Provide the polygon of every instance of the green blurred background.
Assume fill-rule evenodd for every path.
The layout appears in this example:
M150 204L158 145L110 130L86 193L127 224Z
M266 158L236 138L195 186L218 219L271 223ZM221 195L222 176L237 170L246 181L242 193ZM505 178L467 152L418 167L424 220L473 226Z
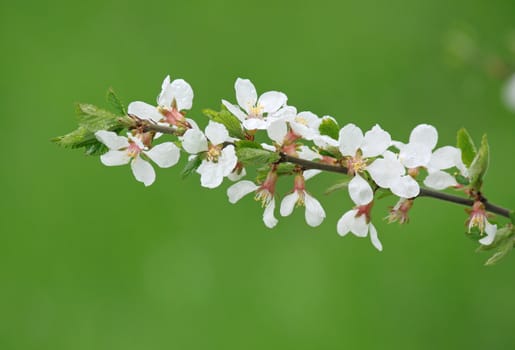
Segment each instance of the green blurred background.
M449 51L467 50L467 44L453 38L453 31L465 29L484 53L510 57L508 40L515 27L515 1L325 1L305 2L264 0L257 2L229 1L32 1L0 3L1 53L2 162L0 207L0 349L436 349L503 349L515 347L515 259L512 255L491 269L481 266L487 256L473 253L477 245L465 236L463 208L426 199L416 201L409 226L388 225L382 220L393 201L387 198L375 208L375 222L385 251L377 253L368 240L336 235L336 221L352 204L344 191L327 197L321 194L336 178L325 174L312 182L311 192L320 197L329 217L317 230L305 225L302 209L281 220L275 230L267 230L261 222L262 209L249 197L236 206L228 203L225 192L227 184L215 190L201 189L197 175L181 181L178 168L158 171L157 182L148 189L135 181L127 167L108 168L79 151L60 149L48 140L75 128L74 102L87 102L105 106L105 92L111 85L126 103L137 99L153 103L165 74L184 78L195 88L194 117L205 107L219 107L221 97L235 102L233 86L236 77L250 77L260 92L275 89L286 92L292 105L322 115L331 114L342 123L355 122L365 130L377 123L403 141L417 123L433 123L440 132L440 145L454 144L456 130L465 125L477 140L485 131L490 136L492 160L484 191L493 202L514 208L514 187L504 185L513 172L514 116L501 104L502 81L485 72L483 63L462 64ZM291 186L284 180L282 190Z

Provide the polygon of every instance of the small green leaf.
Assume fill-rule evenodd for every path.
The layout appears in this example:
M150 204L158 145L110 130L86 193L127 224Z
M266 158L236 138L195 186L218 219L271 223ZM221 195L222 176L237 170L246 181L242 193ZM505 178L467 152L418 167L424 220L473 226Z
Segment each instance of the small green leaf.
M244 139L245 136L241 125L241 121L226 109L224 108L219 112L209 109L204 109L203 114L213 121L223 124L228 130L230 136L236 138L240 139Z
M476 157L477 151L473 141L470 135L465 128L461 128L457 134L457 147L461 150L461 154L462 160L466 167L470 167L475 157Z
M485 266L491 266L495 264L507 255L513 248L513 240L508 240L502 244L494 254L486 261Z
M510 218L513 225L515 225L515 211L511 211L510 214Z
M107 100L115 112L121 116L128 114L125 108L125 107L112 88L109 88L108 92L107 93Z
M331 118L323 118L323 119L319 127L319 131L321 135L326 135L336 140L338 140L339 136L339 127L335 120Z
M247 166L259 166L275 162L280 158L279 154L261 149L251 148L237 148L236 152L238 159L242 163Z
M346 189L347 188L350 181L350 178L345 178L337 182L328 188L324 191L324 194L327 195L331 194L340 190Z
M200 165L202 161L200 157L199 156L195 156L190 159L181 172L181 176L184 180L187 177L197 169Z
M259 149L263 149L261 145L258 143L253 141L247 140L238 140L240 141L236 141L235 144L237 148L250 148Z
M475 157L470 166L469 171L470 185L475 191L480 191L483 183L483 178L487 171L489 163L489 147L487 138L486 133L482 139L481 145L478 152Z

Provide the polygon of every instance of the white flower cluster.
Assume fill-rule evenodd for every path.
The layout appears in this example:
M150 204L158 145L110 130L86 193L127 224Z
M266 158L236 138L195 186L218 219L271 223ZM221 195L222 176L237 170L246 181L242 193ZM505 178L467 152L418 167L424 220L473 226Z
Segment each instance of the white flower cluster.
M407 212L411 206L411 199L420 195L420 182L429 188L440 190L451 187L459 187L457 176L466 178L468 171L463 163L460 149L450 146L436 148L439 134L433 126L424 124L416 126L411 133L407 143L393 140L390 134L377 125L365 132L351 122L332 134L323 131L322 125L332 125L337 128L336 120L329 116L320 117L309 111L298 112L296 108L287 104L287 97L283 92L269 91L259 96L250 80L237 78L235 85L237 105L222 99L222 103L239 123L244 136L241 140L233 136L224 124L210 120L203 132L193 120L186 118L186 112L192 108L193 91L190 85L182 79L172 80L167 76L162 85L156 106L137 101L128 106L128 116L175 131L176 142L157 143L161 132L138 128L131 129L126 138L110 131L97 131L96 138L108 147L109 151L101 156L102 163L108 166L130 164L135 178L149 187L155 180L155 173L147 158L164 169L178 163L181 149L189 155L189 160L198 160L196 168L202 187L213 188L220 186L226 177L235 182L227 191L230 203L235 203L251 192L264 208L263 221L270 229L278 223L275 213L276 201L276 183L280 177L291 175L293 179L293 190L282 198L279 211L282 217L290 215L296 206L304 206L306 223L314 227L319 226L327 215L318 200L306 190L306 181L321 171L305 165L322 164L346 170L351 179L348 185L348 193L355 206L341 217L337 224L337 232L342 236L352 233L358 237L370 236L372 243L378 250L383 250L375 227L371 221L375 193L380 189L389 191L399 198L399 204L394 207L391 218L402 217L402 222L407 221ZM268 172L265 179L258 182L240 179L246 176L245 162L238 158L238 145L243 141L257 145L263 150L279 154L278 160L266 165ZM295 165L287 175L280 172L280 164L287 162ZM269 143L256 143L264 137L268 136ZM488 237L492 236L491 226L487 226Z

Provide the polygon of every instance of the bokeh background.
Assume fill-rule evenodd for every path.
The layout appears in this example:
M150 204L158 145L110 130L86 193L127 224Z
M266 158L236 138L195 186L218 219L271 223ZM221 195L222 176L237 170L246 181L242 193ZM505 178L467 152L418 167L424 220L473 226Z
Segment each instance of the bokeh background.
M374 220L385 250L377 253L368 239L340 238L335 229L337 220L352 204L345 191L324 197L323 191L336 180L335 176L324 175L312 182L311 192L321 199L329 218L317 229L306 226L301 209L270 231L261 222L262 209L249 197L236 206L228 203L225 192L227 184L215 190L201 189L197 175L181 181L178 168L159 170L157 182L148 189L136 182L127 167L107 168L96 158L84 156L80 151L60 149L48 140L75 128L74 102L87 102L105 106L105 91L112 85L125 102L135 100L154 101L165 74L187 79L196 93L192 114L206 124L200 109L219 106L221 97L234 101L233 83L237 76L251 78L260 92L274 89L284 91L298 108L336 117L342 123L355 122L365 130L378 123L398 139L407 140L410 131L417 123L428 122L439 128L441 145L454 144L456 130L465 125L477 141L485 131L490 137L492 160L485 187L486 196L497 203L514 208L513 165L515 114L502 105L501 91L508 63L514 64L515 3L511 0L481 1L258 1L32 1L0 3L0 74L1 136L2 151L0 209L0 349L343 349L505 349L515 347L515 258L513 254L492 269L481 266L487 256L473 253L477 244L465 236L463 208L426 199L417 200L408 226L387 225L383 218L393 199L385 199L374 210ZM291 186L284 180L280 188L285 191Z

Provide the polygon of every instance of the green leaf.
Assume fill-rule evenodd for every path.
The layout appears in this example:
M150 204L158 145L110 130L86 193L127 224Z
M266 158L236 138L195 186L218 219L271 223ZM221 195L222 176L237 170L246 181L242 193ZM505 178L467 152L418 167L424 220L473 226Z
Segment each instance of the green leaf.
M253 148L237 148L236 152L238 159L242 163L247 166L260 166L266 164L272 163L277 161L280 157L278 153L271 152L266 150Z
M462 160L466 167L470 167L475 157L476 157L477 151L473 141L470 135L465 128L461 128L457 134L457 147L461 150L461 154Z
M125 108L125 107L112 88L109 88L108 92L107 93L107 100L115 112L121 116L128 114Z
M209 109L205 109L202 111L205 116L214 121L222 124L226 127L228 131L230 136L236 138L240 139L244 139L245 137L241 124L240 120L227 110L224 108L219 112Z
M474 159L471 164L469 169L470 185L475 191L480 191L483 183L483 178L487 171L489 163L489 147L487 138L486 133L482 139L481 145Z
M202 161L202 160L199 156L195 156L190 159L181 172L181 177L184 179L190 175L199 167Z
M253 141L247 140L238 140L240 141L236 141L235 144L237 148L250 148L259 149L263 149L261 145L258 143Z
M87 155L101 154L105 149L102 145L96 138L94 133L99 130L107 130L119 133L123 128L119 116L90 104L78 104L77 106L78 128L68 134L54 138L52 141L63 147L70 148L83 148L84 146Z
M502 244L494 254L486 261L485 266L491 266L495 264L507 255L513 248L513 240L508 240Z
M511 211L510 214L511 223L514 225L515 225L515 211Z
M351 179L349 178L345 178L337 182L328 188L324 191L324 194L327 195L331 194L340 190L346 189Z
M338 140L339 136L339 127L335 120L331 118L323 118L323 119L319 127L319 131L321 135L326 135L336 140Z

